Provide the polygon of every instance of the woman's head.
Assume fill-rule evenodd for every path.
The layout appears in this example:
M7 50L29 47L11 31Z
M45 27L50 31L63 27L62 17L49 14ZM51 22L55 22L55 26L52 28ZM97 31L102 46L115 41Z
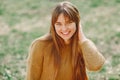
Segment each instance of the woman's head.
M52 15L51 26L51 32L53 36L57 38L59 37L59 39L61 39L66 43L70 42L70 39L76 34L74 33L78 34L78 29L79 31L78 27L79 29L78 25L79 27L80 17L79 12L75 6L69 2L64 1L64 2L59 3L55 8L53 11Z

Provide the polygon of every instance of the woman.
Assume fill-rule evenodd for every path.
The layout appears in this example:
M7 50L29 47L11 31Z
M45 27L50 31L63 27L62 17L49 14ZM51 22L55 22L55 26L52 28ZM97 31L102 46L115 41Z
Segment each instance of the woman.
M52 15L51 24L50 33L46 35L39 38L32 43L30 50L28 59L27 72L27 80L88 80L86 72L86 68L89 70L95 71L100 69L105 61L104 57L102 55L97 49L92 41L86 38L83 33L82 30L80 23L80 17L79 13L77 9L74 5L69 2L67 2L65 1L58 4L53 11Z

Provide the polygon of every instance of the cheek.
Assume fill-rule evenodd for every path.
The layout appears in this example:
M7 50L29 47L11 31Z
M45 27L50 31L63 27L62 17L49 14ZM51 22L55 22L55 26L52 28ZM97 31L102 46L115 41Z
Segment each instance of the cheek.
M55 26L55 32L58 34L60 32L60 28Z
M72 32L76 32L76 25L72 25L71 30Z
M76 31L76 26L73 30L73 35Z

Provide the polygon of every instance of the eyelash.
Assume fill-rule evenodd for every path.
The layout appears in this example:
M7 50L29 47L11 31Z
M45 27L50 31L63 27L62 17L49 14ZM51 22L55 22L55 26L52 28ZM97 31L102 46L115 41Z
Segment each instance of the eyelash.
M70 23L74 22L72 21L68 22Z
M60 26L62 24L55 24Z

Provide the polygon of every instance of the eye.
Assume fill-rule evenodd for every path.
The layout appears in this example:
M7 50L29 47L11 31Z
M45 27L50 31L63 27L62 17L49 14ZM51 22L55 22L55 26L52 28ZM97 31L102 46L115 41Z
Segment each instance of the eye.
M56 22L58 23L55 23L56 26L61 26L63 24Z

